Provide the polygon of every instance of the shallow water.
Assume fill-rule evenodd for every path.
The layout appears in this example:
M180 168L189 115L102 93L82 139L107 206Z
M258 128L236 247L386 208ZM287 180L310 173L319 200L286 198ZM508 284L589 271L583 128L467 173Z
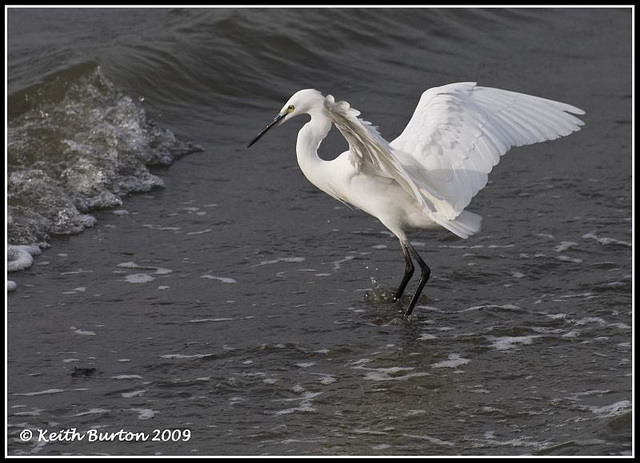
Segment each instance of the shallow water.
M10 10L9 14L9 175L10 205L9 244L50 243L28 268L9 274L18 287L8 294L8 453L12 455L264 455L627 455L631 453L632 264L630 15L628 10L551 9L489 10L270 9ZM412 243L433 269L432 277L411 319L400 318L407 301L389 302L405 266L396 239L374 219L331 199L307 182L295 163L295 123L278 129L248 151L244 146L298 88L313 87L350 102L390 140L402 130L423 89L463 79L555 99L586 109L584 129L568 138L513 150L500 162L469 209L484 216L482 233L465 241L441 231L411 234ZM320 150L326 158L346 147L334 133ZM56 442L38 434L75 429L77 437ZM119 430L146 438L132 443ZM91 430L108 440L89 443ZM71 121L73 130L48 115Z

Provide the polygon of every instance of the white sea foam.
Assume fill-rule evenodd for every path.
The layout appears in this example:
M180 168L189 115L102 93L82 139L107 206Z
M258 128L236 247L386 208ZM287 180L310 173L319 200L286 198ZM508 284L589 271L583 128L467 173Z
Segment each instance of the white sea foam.
M88 336L96 336L96 333L93 331L87 330L75 329L74 332L75 333L79 335Z
M312 404L312 400L323 392L314 392L306 391L302 392L302 396L298 398L286 399L279 399L279 401L295 401L299 400L300 402L299 406L285 409L277 411L273 414L278 415L284 415L293 413L297 412L310 413L317 412L316 408ZM295 390L294 386L294 392L300 392L299 390Z
M61 274L59 275L73 275L87 273L92 273L95 271L91 270L77 269L79 270L68 271L59 273Z
M416 369L412 367L400 367L378 368L373 368L357 367L368 371L367 372L364 377L365 380L376 381L404 381L416 377L427 376L431 374L424 372L411 372Z
M332 375L327 374L325 375L321 375L319 381L321 384L328 385L336 382L337 381L335 377Z
M629 242L619 240L607 237L598 237L594 231L586 234L582 236L582 238L596 240L599 244L604 245L620 245L630 247L633 245Z
M432 444L449 447L453 447L456 445L452 442L443 440L426 435L420 435L402 434L403 436L408 437L414 439L418 439L427 441Z
M560 244L555 247L555 251L559 253L563 252L572 247L577 246L578 246L578 243L574 242L566 241L562 241Z
M333 266L333 270L334 272L338 271L341 267L341 263L342 264L349 261L354 259L357 256L353 255L349 255L342 259L335 261L332 262Z
M202 230L200 231L188 232L187 235L196 235L208 233L212 231L213 230L209 228L209 229Z
M151 282L152 281L156 279L152 276L148 274L142 273L137 273L139 274L134 274L128 275L125 277L125 281L129 283L135 284L139 284Z
M72 416L74 416L78 417L82 416L98 414L108 413L111 411L106 409L100 408L94 408L84 412L80 412Z
M357 434L372 435L387 435L390 433L383 431L372 430L368 428L355 428L357 429L353 429L353 432Z
M278 258L271 260L263 261L258 264L254 265L254 267L274 264L282 262L291 263L297 263L302 262L306 260L306 258L302 257L281 257L283 258Z
M460 313L471 311L474 311L484 309L493 309L495 308L500 309L504 309L518 311L522 310L521 308L515 305L511 304L506 304L502 305L484 305L476 306L465 309L458 311Z
M602 417L611 417L622 414L626 412L631 411L632 405L629 400L621 400L623 401L616 402L610 405L600 406L587 406L586 408L592 412Z
M21 396L34 396L41 395L56 394L71 391L87 391L89 388L85 388L65 389L52 388L41 391L32 392L24 393L15 393L12 395Z
M585 317L580 319L575 322L576 325L584 325L594 323L601 325L603 325L606 323L605 320L599 317Z
M156 412L155 411L151 409L141 408L132 408L128 410L130 410L138 413L138 419L141 420L146 420L150 419L154 417Z
M195 354L191 355L181 354L167 354L159 356L162 358L169 359L195 359L209 357L215 355L211 353L207 354Z
M7 271L11 272L25 269L31 266L33 262L33 256L41 253L40 247L36 245L9 245L7 248Z
M569 298L584 297L588 299L588 298L595 297L593 294L594 293L586 292L584 293L572 293L559 296L562 298Z
M582 259L569 257L570 256L560 255L555 258L562 261L577 263L582 263L583 261Z
M154 230L167 231L178 231L182 229L181 227L163 227L155 225L149 224L145 224L141 226Z
M589 391L585 391L568 394L565 398L569 400L576 401L581 400L580 397L587 396L591 396L595 395L600 396L604 394L607 394L612 392L612 390L587 390Z
M148 270L154 270L154 274L164 275L172 273L173 271L169 269L161 267L149 266L143 266L139 265L134 262L124 262L116 265L119 268L137 269Z
M116 265L116 266L120 268L138 268L138 266L136 263L132 262L123 262Z
M456 368L462 365L469 363L471 360L463 358L458 354L449 354L448 360L446 360L432 364L430 365L434 368Z
M235 279L227 277L223 277L207 274L200 276L200 278L202 278L216 280L220 281L223 283L232 284L237 282Z
M374 450L385 450L391 448L391 445L387 444L380 444L370 447Z
M298 363L295 365L301 368L307 368L312 366L316 364L316 362L304 362L302 363Z
M502 446L507 447L527 447L540 448L549 445L549 442L541 441L531 441L528 437L510 439L502 441L499 441L492 436L484 440L476 439L472 439L474 442L473 447L479 448L490 447Z
M485 388L481 385L476 385L471 387L473 388L469 390L470 393L483 394L489 394L490 392L489 390Z
M189 323L201 323L218 322L231 321L235 319L233 318L205 318L203 319L195 319L189 320Z
M630 330L631 328L631 326L627 324L623 323L612 323L607 326L610 326L621 329L626 330Z
M46 411L43 409L36 408L30 411L20 412L13 412L12 415L19 416L40 416L42 411Z
M144 390L138 390L136 391L129 392L125 393L122 393L122 397L125 398L132 398L141 396L148 391Z
M493 347L498 350L508 350L516 348L518 344L525 345L531 344L535 338L542 337L539 335L529 335L531 336L505 337L496 337L490 336L489 338L492 343Z

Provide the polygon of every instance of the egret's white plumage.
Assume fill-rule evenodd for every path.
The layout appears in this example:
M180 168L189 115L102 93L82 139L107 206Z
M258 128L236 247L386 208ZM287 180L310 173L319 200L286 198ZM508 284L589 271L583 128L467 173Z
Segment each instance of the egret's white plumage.
M572 114L585 114L582 110L571 105L520 93L479 86L465 81L425 90L405 130L394 141L387 142L370 123L359 118L360 113L344 101L336 102L332 95L324 96L316 90L302 90L293 95L275 118L249 145L253 144L272 127L301 114L308 114L312 119L299 131L296 148L298 161L304 174L314 185L340 201L353 205L376 217L399 238L406 261L405 274L396 295L398 300L414 270L410 255L414 255L422 269L422 279L406 313L410 314L431 271L408 241L405 233L407 229L443 227L464 239L480 230L481 216L464 210L474 196L486 185L489 172L510 148L554 139L579 130L584 123ZM349 150L330 161L322 160L317 153L319 145L329 132L333 123L349 143Z

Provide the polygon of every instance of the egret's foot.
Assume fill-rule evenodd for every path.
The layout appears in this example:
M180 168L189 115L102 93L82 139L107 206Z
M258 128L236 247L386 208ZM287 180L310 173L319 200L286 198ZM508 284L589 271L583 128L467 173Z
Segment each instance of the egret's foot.
M382 306L390 304L393 300L395 302L393 295L396 293L390 289L383 286L374 281L373 287L371 291L367 291L364 296L364 301L374 306Z
M392 302L397 302L401 301L404 291L404 287L400 286L396 291L392 299Z
M403 321L405 322L409 322L415 320L419 319L418 315L414 314L410 314L408 315L405 313L402 318Z

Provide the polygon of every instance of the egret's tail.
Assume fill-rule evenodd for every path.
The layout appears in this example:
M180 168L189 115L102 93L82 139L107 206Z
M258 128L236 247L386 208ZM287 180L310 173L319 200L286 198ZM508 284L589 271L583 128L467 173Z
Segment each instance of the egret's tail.
M482 216L468 211L463 211L453 220L436 219L437 223L458 236L462 238L466 238L479 232L481 228Z

